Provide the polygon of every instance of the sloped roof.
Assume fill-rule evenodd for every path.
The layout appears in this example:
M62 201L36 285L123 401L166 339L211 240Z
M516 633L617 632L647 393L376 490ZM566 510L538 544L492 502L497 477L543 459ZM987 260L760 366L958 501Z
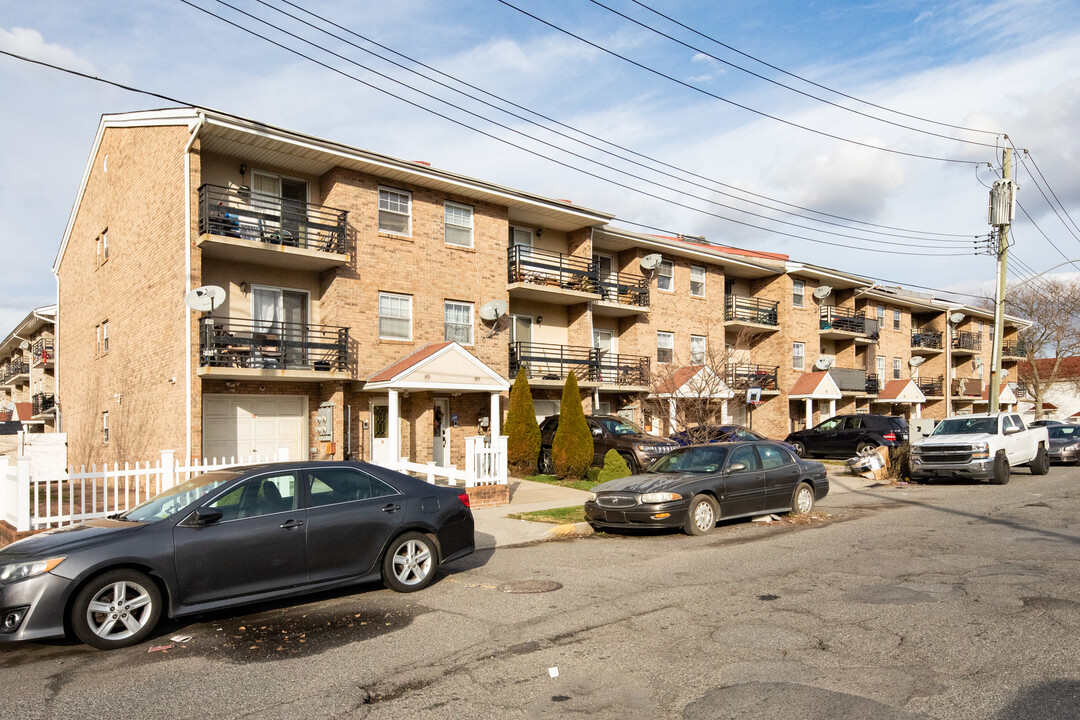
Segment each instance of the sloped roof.
M676 370L657 387L655 394L659 395L663 395L675 393L681 388L702 369L705 365L693 365L681 367Z
M442 342L424 346L394 363L381 370L369 378L368 382L388 382L402 373L451 344L450 342Z
M33 414L32 407L32 403L15 402L17 419L20 421L25 422L31 421Z
M365 386L366 391L379 389L411 391L501 392L510 389L510 382L459 344L451 341L431 344L420 348L372 376Z
M673 397L696 398L704 397L721 398L732 398L734 394L722 379L708 365L693 365L679 368L661 383L651 396L656 397Z
M878 394L876 401L881 402L893 402L924 403L926 400L925 396L914 381L910 379L906 380L889 380Z
M1007 382L1003 382L1000 387L999 394L999 401L1000 403L1009 405L1016 404L1017 400L1016 396L1012 389L1009 387ZM982 390L982 399L989 401L989 384Z
M805 373L798 378L792 387L788 397L794 399L842 399L842 394L829 372L817 372Z
M1058 378L1073 378L1080 377L1080 356L1062 357L1058 372ZM1038 370L1040 377L1045 378L1051 374L1057 358L1041 358L1035 360L1035 365ZM1029 376L1033 375L1032 363L1026 360L1018 363L1017 369L1020 374Z

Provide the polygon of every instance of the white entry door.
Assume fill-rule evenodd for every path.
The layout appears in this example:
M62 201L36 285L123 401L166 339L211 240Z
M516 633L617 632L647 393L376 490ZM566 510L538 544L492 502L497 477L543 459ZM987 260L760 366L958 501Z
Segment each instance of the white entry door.
M289 460L305 459L307 400L305 396L241 395L218 395L208 394L203 396L203 455L207 458L224 458L247 459L257 454L261 458L276 458L287 449Z
M389 424L388 401L384 399L380 401L373 401L370 407L371 415L371 463L382 466L388 466L393 459L389 439Z
M614 353L615 349L615 339L614 332L609 330L593 330L593 347L599 351L600 373L601 382L610 383L617 382L618 369L611 362L610 355Z
M439 467L445 467L449 458L449 430L450 426L449 399L442 397L435 397L434 402L433 447L433 460Z

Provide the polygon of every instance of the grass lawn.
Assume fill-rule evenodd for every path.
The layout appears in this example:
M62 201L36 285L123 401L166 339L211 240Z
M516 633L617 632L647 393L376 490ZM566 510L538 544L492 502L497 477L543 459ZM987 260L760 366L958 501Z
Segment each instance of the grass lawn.
M581 506L573 506L571 507L557 508L524 513L519 513L511 514L506 516L515 519L520 519L538 522L543 522L557 524L584 522L585 520L584 508Z
M586 491L591 490L597 483L586 480L560 480L556 477L552 475L534 475L523 478L526 480L551 484Z

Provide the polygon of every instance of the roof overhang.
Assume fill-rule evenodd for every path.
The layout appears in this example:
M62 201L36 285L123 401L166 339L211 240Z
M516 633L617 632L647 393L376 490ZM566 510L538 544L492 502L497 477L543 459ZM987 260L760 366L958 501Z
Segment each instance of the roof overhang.
M754 279L782 274L785 256L767 257L773 254L763 253L761 258L755 260L749 252L745 258L730 253L743 252L735 249L655 235L640 233L609 225L593 230L593 249L618 251L630 249L642 249L667 255L723 265L727 275Z
M57 305L53 304L34 309L9 333L0 345L0 357L5 356L19 346L22 341L27 340L42 327L47 324L55 324Z
M510 388L511 383L456 342L451 342L435 352L396 370L392 376L382 377L383 373L378 373L372 377L380 377L379 381L369 381L363 387L364 391L384 390L462 392L503 392Z
M661 399L730 399L734 397L734 393L718 375L708 366L702 366L698 371L689 377L678 387L666 392L652 393L647 397Z
M789 398L794 400L801 399L827 400L842 399L843 395L835 381L828 372L822 372L820 373L812 373L812 375L820 375L816 385L808 392L804 392L797 394L789 394Z

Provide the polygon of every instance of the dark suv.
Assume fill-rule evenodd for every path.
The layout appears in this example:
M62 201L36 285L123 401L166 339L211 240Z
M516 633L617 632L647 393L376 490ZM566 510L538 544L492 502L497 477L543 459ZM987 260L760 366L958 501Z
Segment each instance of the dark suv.
M627 463L632 473L637 474L656 460L677 447L674 442L649 435L633 423L615 415L595 415L585 417L593 437L594 451L593 466L603 467L605 453L614 448ZM549 474L553 473L552 444L558 426L559 416L555 414L545 419L540 425L542 445L538 463L540 473Z
M801 457L812 457L828 456L851 457L867 448L882 446L893 448L908 442L908 427L904 418L892 416L870 414L837 415L810 429L793 432L787 436L786 442L793 446Z

